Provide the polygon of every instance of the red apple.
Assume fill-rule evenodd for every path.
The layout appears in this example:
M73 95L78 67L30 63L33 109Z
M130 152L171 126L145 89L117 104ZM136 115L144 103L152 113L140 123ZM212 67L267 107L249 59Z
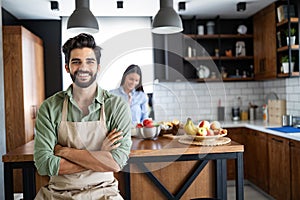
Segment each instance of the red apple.
M207 132L207 136L213 136L214 134L214 130L210 129L208 129Z
M210 128L210 123L208 121L204 120L200 121L199 125L197 126L201 128L202 127L208 129Z
M142 128L143 126L143 124L142 123L138 123L136 126L136 128Z
M151 118L146 118L148 119L144 119L142 124L144 125L142 126L149 127L153 127L153 122Z

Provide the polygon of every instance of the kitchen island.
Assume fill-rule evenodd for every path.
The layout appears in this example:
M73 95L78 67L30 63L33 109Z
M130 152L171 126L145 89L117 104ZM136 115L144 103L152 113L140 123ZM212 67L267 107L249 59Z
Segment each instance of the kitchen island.
M236 195L237 199L243 199L244 195L243 190L243 146L233 141L229 144L217 146L206 146L188 145L179 143L177 138L173 139L164 137L160 137L156 140L146 140L133 138L133 144L128 164L124 170L125 177L124 184L119 184L125 186L125 199L188 199L209 197L221 199L227 199L227 175L226 163L227 159L236 159Z
M243 146L233 141L228 144L220 146L194 146L182 144L175 139L160 137L155 140L145 140L132 138L133 144L128 165L116 176L119 177L121 191L125 199L189 199L203 197L216 197L220 199L227 199L227 194L226 159L236 159L236 171L237 175L236 184L237 189L236 191L237 199L243 199L244 194L243 187ZM33 141L32 141L2 156L2 161L4 162L5 184L5 195L6 199L12 199L13 193L13 184L12 177L13 169L18 168L22 168L25 179L23 187L24 189L24 200L28 199L32 199L38 189L35 184L35 169L33 161Z

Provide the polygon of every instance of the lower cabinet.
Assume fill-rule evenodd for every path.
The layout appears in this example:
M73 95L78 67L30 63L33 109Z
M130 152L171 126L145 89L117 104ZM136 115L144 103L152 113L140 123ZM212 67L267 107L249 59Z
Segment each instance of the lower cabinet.
M268 135L268 146L269 160L268 158L269 164L269 194L276 199L291 199L291 187L290 176L295 172L291 172L290 157L289 139L284 138L272 135ZM263 176L265 174L260 174Z
M300 199L300 194L299 190L300 186L300 148L300 142L298 141L291 141L290 144L290 152L291 158L290 156L291 174L291 199Z
M268 162L268 156L267 139L267 135L266 133L253 130L248 130L248 134L245 135L245 157L245 168L246 176L247 180L248 180L266 192L268 192L268 181L269 183L268 171L269 167Z
M244 178L257 186L275 199L300 199L300 194L299 190L300 186L300 141L293 140L246 128L228 128L228 136L232 140L244 145ZM227 180L235 180L235 164L234 160L227 160Z

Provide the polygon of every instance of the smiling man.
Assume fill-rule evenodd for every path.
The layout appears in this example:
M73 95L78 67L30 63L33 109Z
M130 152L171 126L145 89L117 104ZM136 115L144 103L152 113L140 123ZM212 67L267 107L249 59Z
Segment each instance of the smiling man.
M131 146L130 127L131 123L130 116L130 110L128 104L119 97L112 95L98 86L96 81L100 68L101 49L96 44L93 37L87 34L81 34L69 39L63 46L63 52L65 55L65 68L72 78L73 82L66 91L62 91L45 100L39 110L36 122L36 127L34 154L35 164L39 174L50 176L49 184L41 189L35 199L122 199L118 189L118 182L114 177L113 172L117 172L121 170L127 162Z

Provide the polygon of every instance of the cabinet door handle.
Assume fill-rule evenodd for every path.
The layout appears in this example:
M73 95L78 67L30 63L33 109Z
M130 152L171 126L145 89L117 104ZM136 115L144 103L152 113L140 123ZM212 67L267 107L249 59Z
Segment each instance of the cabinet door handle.
M264 58L262 59L260 59L259 67L260 71L260 72L264 72L265 71L265 67L266 59Z
M31 117L32 119L36 119L37 111L37 106L36 105L32 105L31 108Z
M275 138L272 138L272 140L276 142L283 143L283 141Z

